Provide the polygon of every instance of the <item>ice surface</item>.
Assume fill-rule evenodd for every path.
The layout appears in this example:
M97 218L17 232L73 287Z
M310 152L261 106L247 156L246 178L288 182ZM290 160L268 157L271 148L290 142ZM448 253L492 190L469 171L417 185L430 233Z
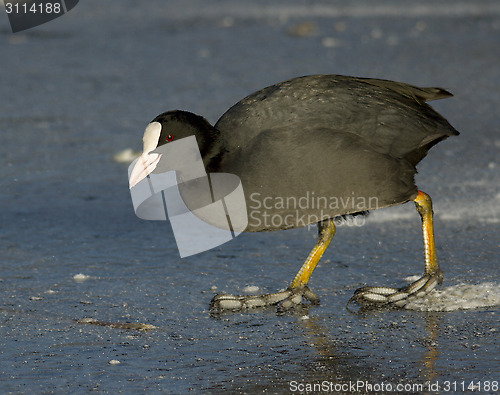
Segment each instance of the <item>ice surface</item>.
M500 1L426 0L323 0L114 1L84 0L64 16L34 29L12 35L5 12L0 12L0 96L0 360L0 393L146 393L286 393L291 381L345 383L351 381L407 383L480 381L498 379L499 353L500 204L499 139L500 77ZM433 198L437 249L445 278L441 288L413 306L415 310L384 310L353 314L344 308L355 289L363 285L402 286L409 275L420 275L424 267L420 219L412 203L372 212L362 226L341 226L311 279L310 287L321 299L321 305L278 316L273 309L211 317L207 306L215 293L241 293L248 283L264 294L286 288L316 242L317 229L241 235L221 247L187 259L180 259L169 223L142 221L135 216L128 188L127 163L141 149L144 127L161 112L174 109L189 110L215 122L231 105L257 89L298 75L332 73L398 80L424 86L442 86L456 96L430 103L462 133L437 145L419 165L416 184Z

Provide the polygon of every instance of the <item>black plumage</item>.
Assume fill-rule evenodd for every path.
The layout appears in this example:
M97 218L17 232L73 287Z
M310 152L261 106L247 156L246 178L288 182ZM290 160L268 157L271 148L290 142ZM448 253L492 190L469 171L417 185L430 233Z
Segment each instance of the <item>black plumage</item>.
M161 114L153 120L163 125L159 145L166 144L168 134L176 139L195 134L207 172L223 172L236 174L241 178L246 199L249 219L247 231L278 230L303 226L326 219L404 203L415 198L418 190L414 180L416 166L433 145L459 132L425 102L453 96L441 88L421 88L402 83L384 80L331 75L314 75L292 79L265 88L246 97L232 107L212 126L202 117L183 111L173 111Z

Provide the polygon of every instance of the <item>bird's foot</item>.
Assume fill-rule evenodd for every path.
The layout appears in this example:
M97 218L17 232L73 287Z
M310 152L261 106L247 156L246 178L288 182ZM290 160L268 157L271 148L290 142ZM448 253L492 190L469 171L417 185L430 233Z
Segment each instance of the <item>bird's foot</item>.
M261 307L266 307L278 305L280 311L291 309L302 303L304 298L313 304L319 304L319 297L306 286L302 286L276 293L259 295L252 295L244 296L223 294L219 294L214 297L210 304L210 311L214 312L237 311Z
M405 287L399 288L371 286L366 286L356 290L352 298L348 301L348 306L352 301L356 301L366 307L377 307L388 306L403 307L411 301L417 298L420 298L431 292L437 285L441 285L443 278L443 272L439 270L431 274L426 273L419 279Z

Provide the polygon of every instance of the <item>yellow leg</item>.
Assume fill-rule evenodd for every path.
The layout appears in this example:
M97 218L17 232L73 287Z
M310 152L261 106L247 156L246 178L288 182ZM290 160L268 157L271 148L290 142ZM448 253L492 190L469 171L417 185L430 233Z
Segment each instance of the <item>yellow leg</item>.
M210 306L211 311L217 312L231 310L239 310L258 307L262 307L279 304L281 310L283 310L291 308L301 303L303 298L307 299L313 304L319 303L319 299L316 294L309 289L307 285L310 278L320 259L330 243L335 233L335 226L332 219L328 219L318 223L319 238L315 246L287 290L280 292L269 294L250 296L231 295L221 294L215 296L212 300Z
M312 274L335 234L336 228L332 218L318 223L318 227L319 237L317 243L311 252L303 265L293 280L288 289L295 289L307 285Z
M437 274L440 278L440 282L442 282L443 275L441 269L440 269L436 252L433 222L433 216L432 201L429 195L419 190L417 197L414 200L417 210L421 217L425 252L425 273L431 275Z
M356 290L354 296L349 300L348 304L355 300L363 304L372 306L391 305L402 307L415 298L421 297L432 291L436 286L441 284L443 280L443 273L439 266L436 251L434 236L432 201L429 195L419 190L418 195L414 200L417 210L421 217L422 221L423 236L425 251L425 272L423 276L411 284L401 288L397 288L378 286L368 286Z

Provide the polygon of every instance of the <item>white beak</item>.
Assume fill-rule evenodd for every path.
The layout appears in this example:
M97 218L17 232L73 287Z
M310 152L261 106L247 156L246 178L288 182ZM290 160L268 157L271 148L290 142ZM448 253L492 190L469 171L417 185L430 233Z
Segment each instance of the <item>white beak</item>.
M146 128L143 138L143 153L137 161L129 177L129 188L133 187L150 174L156 168L161 157L161 154L155 153L151 153L157 146L159 137L161 132L161 124L158 122L151 122Z
M143 153L138 159L130 175L129 180L129 186L130 190L133 187L149 175L157 166L160 159L162 155L157 153Z

